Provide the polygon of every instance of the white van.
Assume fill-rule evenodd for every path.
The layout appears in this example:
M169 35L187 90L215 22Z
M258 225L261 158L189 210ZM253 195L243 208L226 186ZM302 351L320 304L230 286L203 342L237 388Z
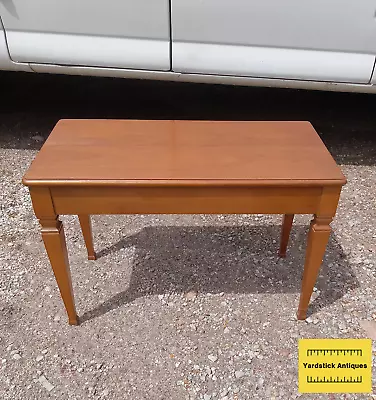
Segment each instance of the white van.
M353 1L343 0L106 0L0 0L0 69L21 71L137 78L214 83L304 88L364 92L376 92L376 75L374 71L376 48L376 3L372 0Z

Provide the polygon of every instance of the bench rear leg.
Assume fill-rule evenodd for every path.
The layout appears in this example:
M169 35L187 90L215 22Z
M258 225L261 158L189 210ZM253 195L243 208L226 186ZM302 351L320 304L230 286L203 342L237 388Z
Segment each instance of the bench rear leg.
M285 214L283 218L283 220L281 238L279 253L279 257L283 257L282 258L286 257L286 255L287 247L291 230L293 222L294 216L294 214Z
M80 214L82 215L78 215L83 235L87 250L88 254L88 259L91 260L96 260L96 254L94 250L93 241L92 229L90 215L86 215Z

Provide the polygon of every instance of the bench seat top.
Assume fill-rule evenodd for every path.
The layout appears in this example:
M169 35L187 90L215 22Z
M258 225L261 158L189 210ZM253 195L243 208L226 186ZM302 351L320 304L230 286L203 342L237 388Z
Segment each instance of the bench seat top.
M26 186L42 185L46 186L61 185L154 186L162 185L183 186L187 185L224 186L228 185L251 186L315 186L342 185L346 183L346 179L311 124L304 121L274 121L270 122L254 121L193 121L171 120L60 120L55 127L22 180Z

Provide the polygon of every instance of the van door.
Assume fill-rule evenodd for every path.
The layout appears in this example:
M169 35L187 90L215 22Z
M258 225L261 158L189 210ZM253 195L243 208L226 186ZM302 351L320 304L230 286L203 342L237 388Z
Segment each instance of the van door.
M376 3L372 0L353 1L347 0L262 0L171 0L172 10L172 48L173 70L179 72L289 79L362 83L368 83L372 73L376 51L376 22L375 17Z
M13 61L23 62L139 69L158 70L170 70L170 39L169 0L18 0L0 0L0 13L5 29L10 55Z

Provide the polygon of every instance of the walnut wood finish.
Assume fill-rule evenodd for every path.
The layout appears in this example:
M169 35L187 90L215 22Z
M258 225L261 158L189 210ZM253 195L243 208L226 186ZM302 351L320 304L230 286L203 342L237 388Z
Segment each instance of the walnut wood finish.
M292 226L294 217L294 214L285 214L283 218L282 228L281 237L279 256L283 258L286 257L286 253L289 239Z
M53 202L48 188L42 187L30 188L30 192L34 210L36 215L39 220L41 227L42 238L58 285L68 316L69 325L78 325L78 319L75 306L70 271L64 231L62 222L59 220L59 216L55 214Z
M96 260L96 254L94 250L91 221L90 216L85 214L80 214L78 215L80 224L88 254L88 259L91 260Z
M42 236L49 259L67 312L70 325L78 325L78 320L75 308L73 291L70 272L63 225L57 216L53 219L40 219Z
M333 218L328 217L321 217L315 216L311 223L308 238L308 243L306 253L306 258L302 282L302 287L298 312L298 319L306 319L307 310L310 299L325 252L331 230L330 224Z
M162 121L62 120L56 126L24 177L23 183L29 187L35 213L41 224L43 238L68 315L70 324L77 324L72 287L62 223L58 220L59 214L78 214L90 260L95 258L90 219L90 214L134 214L253 213L284 214L280 251L281 257L285 256L294 214L315 214L310 230L298 314L299 319L305 318L313 288L330 233L330 223L335 215L341 188L347 181L309 122L260 122Z

